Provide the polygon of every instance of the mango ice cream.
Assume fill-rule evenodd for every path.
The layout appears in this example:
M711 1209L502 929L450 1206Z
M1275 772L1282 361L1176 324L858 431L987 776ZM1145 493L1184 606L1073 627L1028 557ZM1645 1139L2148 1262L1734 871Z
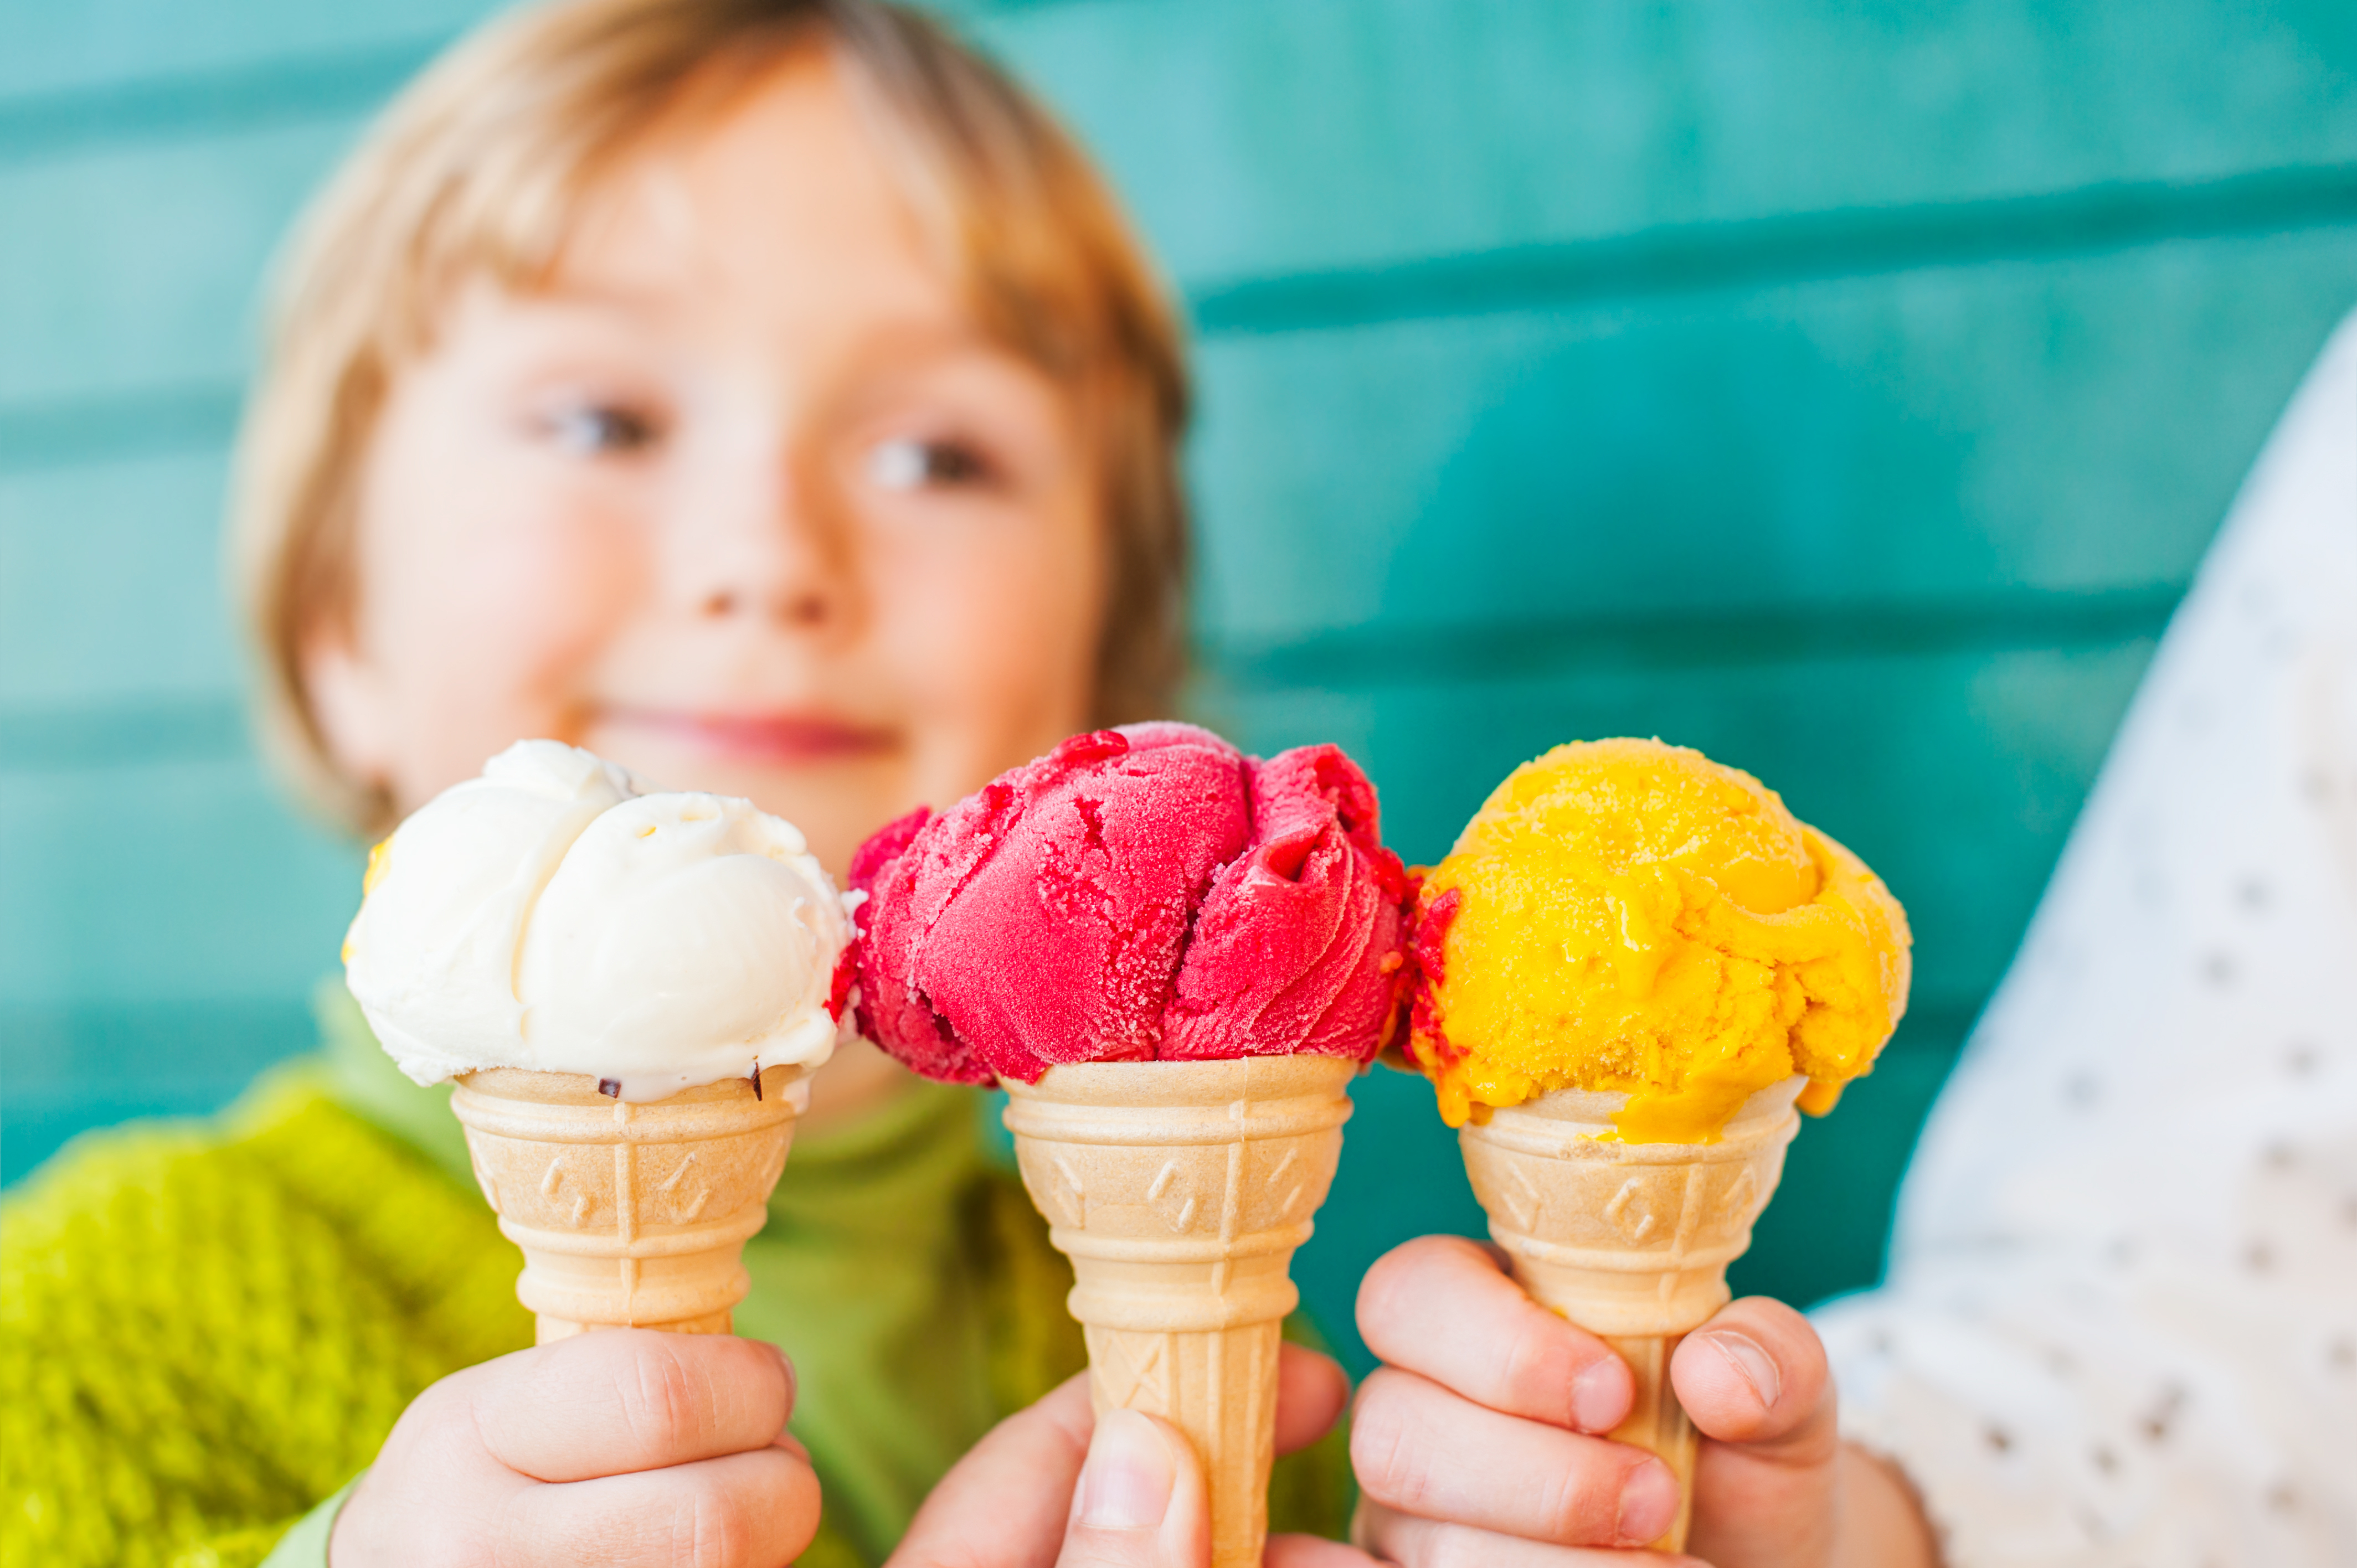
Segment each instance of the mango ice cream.
M1436 1084L1441 1113L1451 1127L1564 1089L1626 1093L1614 1127L1631 1144L1710 1144L1752 1093L1804 1074L1803 1109L1826 1111L1845 1082L1868 1070L1904 1010L1910 976L1910 935L1901 907L1855 854L1792 816L1777 795L1749 775L1657 740L1613 739L1561 746L1515 770L1491 796L1418 891L1415 913L1412 1056Z

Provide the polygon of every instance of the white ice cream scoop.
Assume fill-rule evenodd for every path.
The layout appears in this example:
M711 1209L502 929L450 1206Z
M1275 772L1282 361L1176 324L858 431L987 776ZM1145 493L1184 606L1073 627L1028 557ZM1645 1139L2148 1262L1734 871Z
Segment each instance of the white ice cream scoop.
M624 769L561 742L523 740L415 812L372 854L365 900L345 945L348 983L383 1047L410 1078L425 1084L490 1067L595 1076L629 1101L662 1099L681 1090L780 1065L815 1066L831 1055L839 1029L830 1004L837 963L852 934L846 906L792 825L737 798L651 791Z

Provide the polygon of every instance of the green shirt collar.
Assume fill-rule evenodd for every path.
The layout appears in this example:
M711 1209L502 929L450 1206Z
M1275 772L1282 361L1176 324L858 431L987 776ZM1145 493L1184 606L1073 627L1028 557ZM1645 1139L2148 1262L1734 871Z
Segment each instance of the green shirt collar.
M977 1114L990 1100L956 1087L920 1080L866 1116L821 1134L797 1134L784 1176L770 1203L771 1219L802 1232L906 1232L903 1240L921 1246L940 1244L948 1216L948 1194L971 1177L986 1158ZM418 1086L403 1074L379 1045L358 1004L339 979L322 980L313 995L328 1090L343 1108L415 1150L457 1181L470 1188L476 1184L462 1129L449 1108L451 1085Z

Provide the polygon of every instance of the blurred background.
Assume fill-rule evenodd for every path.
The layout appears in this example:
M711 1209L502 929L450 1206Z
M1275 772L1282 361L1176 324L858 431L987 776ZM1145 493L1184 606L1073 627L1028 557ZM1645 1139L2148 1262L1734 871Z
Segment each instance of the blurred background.
M1428 862L1505 770L1563 738L1655 734L1756 772L1888 876L1918 933L1915 1005L1876 1073L1804 1134L1738 1284L1806 1304L1877 1277L1897 1181L1922 1116L2016 943L2157 638L2287 395L2357 293L2357 8L2345 0L1648 4L1530 0L1009 0L950 6L961 24L1060 108L1112 174L1185 300L1197 338L1200 715L1256 750L1333 738L1369 763L1401 851ZM75 1133L139 1114L206 1112L312 1036L307 1004L359 897L356 850L291 814L250 747L216 554L221 491L265 260L300 201L395 87L490 5L471 0L0 0L0 1178L15 1181ZM1361 1083L1340 1183L1298 1268L1312 1308L1345 1340L1359 1273L1397 1239L1480 1223L1425 1084L1379 1072Z

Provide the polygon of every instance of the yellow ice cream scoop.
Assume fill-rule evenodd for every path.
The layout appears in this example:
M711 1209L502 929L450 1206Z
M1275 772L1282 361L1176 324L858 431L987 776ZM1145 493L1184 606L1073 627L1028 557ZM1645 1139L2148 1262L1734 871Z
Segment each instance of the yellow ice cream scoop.
M1904 1011L1910 974L1910 935L1900 905L1853 854L1791 815L1779 797L1749 775L1657 740L1615 739L1563 745L1515 770L1491 795L1417 892L1412 1055L1436 1084L1442 1116L1453 1127L1556 1090L1618 1090L1629 1097L1614 1123L1627 1143L1711 1143L1749 1095L1798 1073L1810 1078L1803 1108L1827 1110L1844 1082L1867 1071Z

